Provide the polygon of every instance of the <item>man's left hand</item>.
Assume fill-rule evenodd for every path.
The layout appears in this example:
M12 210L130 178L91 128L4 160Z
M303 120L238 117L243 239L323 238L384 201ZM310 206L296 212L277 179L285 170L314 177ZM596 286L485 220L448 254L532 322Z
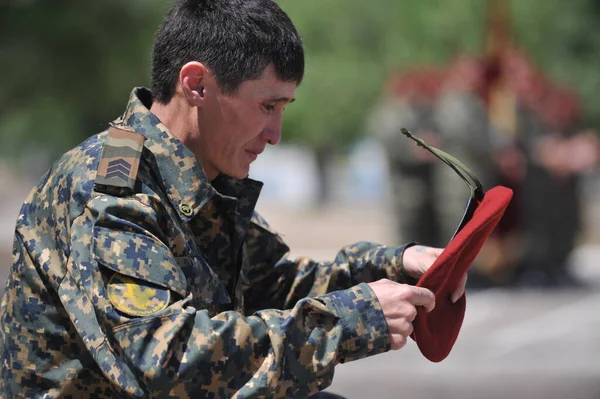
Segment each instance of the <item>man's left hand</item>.
M403 258L403 263L406 273L413 278L418 279L427 271L442 252L444 248L436 248L419 245L413 245L405 250ZM457 289L451 296L451 301L454 303L464 294L467 280L467 273L462 278Z

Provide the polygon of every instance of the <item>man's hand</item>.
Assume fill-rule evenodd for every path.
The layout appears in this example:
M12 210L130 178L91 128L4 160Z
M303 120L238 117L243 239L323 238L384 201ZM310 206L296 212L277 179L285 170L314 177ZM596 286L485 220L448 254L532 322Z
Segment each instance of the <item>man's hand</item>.
M430 290L420 287L411 286L406 284L400 284L387 279L384 279L368 284L376 295L381 305L387 324L390 337L391 347L394 351L400 349L406 344L408 337L413 333L413 327L412 323L416 316L418 311L425 311L430 312L435 306L435 296Z
M440 248L436 248L419 245L415 245L406 249L404 253L403 260L404 269L408 275L418 280L431 266L444 249ZM467 281L467 273L462 278L458 287L451 297L451 301L454 303L464 294Z

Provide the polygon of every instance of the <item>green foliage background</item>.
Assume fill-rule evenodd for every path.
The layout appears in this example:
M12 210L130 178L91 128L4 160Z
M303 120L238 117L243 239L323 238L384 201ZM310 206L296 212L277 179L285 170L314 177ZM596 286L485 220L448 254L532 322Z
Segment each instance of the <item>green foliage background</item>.
M104 0L100 2L21 0L6 0L0 7L0 154L6 156L18 155L42 147L56 155L90 135L103 129L107 122L121 113L132 86L149 85L149 70L153 33L171 1L161 0ZM284 142L297 142L319 149L343 150L362 134L364 117L377 100L389 70L428 64L440 65L448 62L461 50L475 55L481 53L486 2L482 0L373 0L279 0L280 4L296 24L306 45L307 67L305 80L298 90L296 103L287 108L284 126ZM600 125L598 90L600 86L600 75L597 71L600 59L600 0L512 0L516 41L550 77L574 88L584 99L586 125Z

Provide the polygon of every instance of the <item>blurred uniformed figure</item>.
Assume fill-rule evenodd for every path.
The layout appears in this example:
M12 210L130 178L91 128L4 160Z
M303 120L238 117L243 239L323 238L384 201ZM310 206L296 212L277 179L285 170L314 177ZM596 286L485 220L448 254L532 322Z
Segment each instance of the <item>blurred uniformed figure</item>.
M514 197L495 233L486 243L474 266L470 283L474 285L515 285L550 287L577 283L568 270L568 258L573 248L580 229L580 210L577 175L593 167L597 162L598 145L596 135L590 132L577 133L579 112L578 100L575 94L548 81L526 56L511 43L509 9L505 0L490 0L489 5L489 21L485 57L476 60L460 57L447 74L446 84L436 104L435 118L444 149L465 162L476 173L487 188L499 184L514 189ZM440 167L439 179L436 184L440 191L440 210L443 234L447 235L454 226L461 204L460 186L449 183L451 178L449 172Z
M521 195L517 204L520 208L523 253L521 261L514 277L515 283L520 285L548 287L581 285L568 269L568 261L582 227L581 216L580 191L578 185L579 176L595 167L598 155L597 135L591 131L582 131L579 122L580 109L577 96L571 91L557 86L543 79L542 74L536 71L521 53L513 50L505 54L504 67L507 75L512 76L514 91L518 93L519 141L525 161L520 182Z
M485 80L482 95L487 107L492 153L496 174L495 184L503 184L515 190L513 200L497 230L498 243L497 262L484 271L496 282L528 286L550 287L577 284L568 269L568 258L575 245L580 228L580 202L577 175L594 167L597 161L596 135L588 133L582 134L577 133L580 110L577 97L573 92L559 87L545 78L543 73L512 43L509 6L505 0L489 0L488 27L485 59ZM488 247L496 242L491 240Z
M405 127L431 145L438 145L437 127L433 116L434 104L442 77L441 71L427 69L392 75L386 88L387 93L369 116L368 132L379 140L386 152L391 180L392 205L397 227L397 240L401 242L409 237L421 243L436 246L444 246L446 242L440 234L440 220L436 210L437 195L435 189L434 170L439 161L428 152L408 141L400 132L401 127Z
M437 127L442 147L445 151L459 159L475 172L480 181L489 189L495 175L494 166L491 160L491 141L488 116L485 104L481 97L481 92L484 76L484 70L480 61L466 56L459 56L448 69L442 89L433 108L433 120ZM446 241L451 238L462 215L469 195L468 187L450 170L442 163L434 165L434 179L437 196L435 203L435 208L440 220L441 235Z
M550 287L577 283L568 270L568 260L581 228L578 175L594 167L598 157L597 135L592 131L577 132L582 128L578 124L580 111L577 95L549 81L511 41L510 12L506 0L490 0L488 4L488 25L485 54L481 57L460 56L442 73L421 74L420 82L409 73L396 78L400 83L389 87L398 87L382 103L371 117L370 131L381 139L387 151L392 178L393 205L398 218L401 237L416 237L443 247L452 235L463 212L468 193L464 184L444 165L427 158L428 152L403 141L398 132L400 127L407 127L426 141L439 146L462 161L475 172L486 188L504 184L514 190L514 197L497 229L484 246L472 269L471 286L520 285Z

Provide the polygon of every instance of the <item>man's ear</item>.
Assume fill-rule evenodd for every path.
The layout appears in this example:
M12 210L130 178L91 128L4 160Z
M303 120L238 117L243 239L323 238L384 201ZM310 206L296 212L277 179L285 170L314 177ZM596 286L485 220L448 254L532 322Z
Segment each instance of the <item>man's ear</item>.
M186 64L180 69L179 80L183 94L188 102L192 106L201 107L205 104L206 92L205 84L209 79L209 74L207 69L204 64L196 61L193 61Z

